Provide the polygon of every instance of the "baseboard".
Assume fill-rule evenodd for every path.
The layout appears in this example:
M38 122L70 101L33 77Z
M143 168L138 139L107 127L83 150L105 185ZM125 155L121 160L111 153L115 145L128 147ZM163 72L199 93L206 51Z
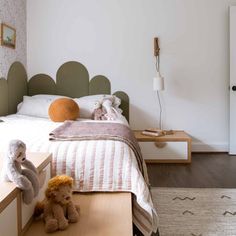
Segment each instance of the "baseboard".
M192 145L192 152L228 152L229 149L228 144L229 143L218 143L208 144L193 142Z

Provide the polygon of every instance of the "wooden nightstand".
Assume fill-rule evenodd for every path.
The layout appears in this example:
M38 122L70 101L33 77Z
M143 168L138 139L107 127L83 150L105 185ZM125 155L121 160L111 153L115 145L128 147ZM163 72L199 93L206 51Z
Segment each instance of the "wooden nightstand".
M186 132L182 131L174 131L174 134L162 136L159 137L143 135L141 130L134 130L134 134L140 145L142 153L146 162L149 163L191 163L191 138Z

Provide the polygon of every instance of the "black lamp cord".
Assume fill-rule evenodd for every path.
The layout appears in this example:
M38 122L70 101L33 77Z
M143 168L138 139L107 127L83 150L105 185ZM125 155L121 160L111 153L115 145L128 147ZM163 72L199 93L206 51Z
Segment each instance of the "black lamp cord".
M162 129L162 106L160 96L160 94L158 90L155 92L157 92L157 96L159 105L159 129L163 130ZM160 57L158 56L155 57L156 60L155 65L157 73L159 73L160 63Z

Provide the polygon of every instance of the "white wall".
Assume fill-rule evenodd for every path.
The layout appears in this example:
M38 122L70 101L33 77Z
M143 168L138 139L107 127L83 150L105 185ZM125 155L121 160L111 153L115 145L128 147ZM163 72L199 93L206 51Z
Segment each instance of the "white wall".
M16 47L17 48L13 49L6 47L4 47L0 45L0 78L2 77L6 77L10 66L14 61L19 61L25 65L26 67L26 0L0 0L0 23L5 23L15 28L16 30Z
M194 139L194 150L227 150L228 138L228 89L229 79L228 6L236 2L235 0L121 0L37 0L29 1L27 7L28 47L28 70L30 76L39 73L46 73L55 78L56 71L61 64L69 60L78 60L87 67L91 76L104 73L112 82L112 90L124 90L129 94L131 101L131 109L130 114L132 127L138 129L157 125L158 107L156 96L152 89L152 79L155 74L153 51L153 36L159 36L161 49L161 73L165 77L166 89L162 94L164 107L164 128L186 130Z

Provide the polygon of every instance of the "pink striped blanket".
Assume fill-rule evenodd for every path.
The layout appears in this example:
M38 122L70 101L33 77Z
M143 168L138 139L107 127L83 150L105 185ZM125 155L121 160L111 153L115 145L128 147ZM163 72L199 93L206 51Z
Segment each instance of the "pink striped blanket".
M94 145L92 146L92 150L88 151L85 147L85 152L82 156L82 160L80 164L83 169L86 169L86 159L91 158L90 163L90 171L89 181L84 182L84 172L80 173L80 176L76 176L76 164L74 163L70 166L71 176L74 177L77 191L129 191L134 193L133 202L133 220L136 225L144 235L150 235L151 231L155 231L157 218L156 212L153 206L148 186L149 185L146 165L142 157L140 148L130 128L125 125L117 123L110 123L92 122L94 123L75 121L66 121L66 122L52 131L49 135L49 139L52 141L94 141ZM98 147L94 140L104 140L103 147ZM120 142L123 144L120 150L116 147L115 142ZM97 152L100 148L102 149L101 158L97 158ZM145 204L140 200L144 194L147 198ZM133 151L135 159L131 159L132 155L126 155L127 150L129 153ZM66 163L64 163L63 172L67 173ZM56 169L57 163L55 162L53 166L54 171L58 173ZM109 168L109 172L103 171L107 168ZM125 145L129 146L128 151L125 147ZM136 168L133 168L135 162ZM98 181L94 181L97 177ZM110 163L108 166L106 162ZM115 181L117 184L113 185ZM91 153L87 156L88 152ZM117 174L117 169L119 173ZM140 185L142 186L140 190Z
M107 123L95 122L91 123L78 121L65 121L62 125L53 130L49 135L49 140L54 141L70 141L93 140L111 140L120 141L126 143L134 152L138 162L139 168L143 175L147 184L149 185L149 183L146 165L142 156L140 148L136 139L131 129L124 124L116 123Z

